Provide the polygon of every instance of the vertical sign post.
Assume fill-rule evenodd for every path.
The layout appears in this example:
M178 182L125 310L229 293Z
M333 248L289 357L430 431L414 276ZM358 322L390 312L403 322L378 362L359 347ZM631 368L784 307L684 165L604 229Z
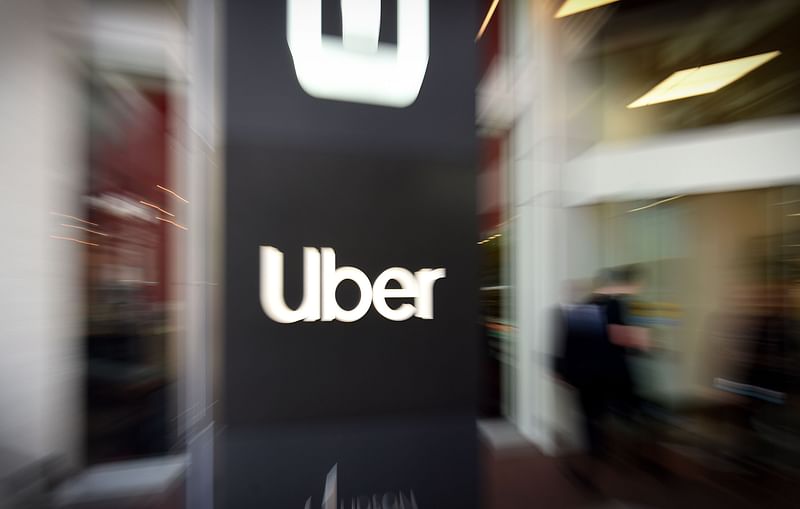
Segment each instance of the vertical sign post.
M227 508L477 508L476 387L477 307L474 110L474 15L472 3L431 0L227 0L224 13L226 181L225 186L225 333L218 379L221 392L220 484L217 506Z

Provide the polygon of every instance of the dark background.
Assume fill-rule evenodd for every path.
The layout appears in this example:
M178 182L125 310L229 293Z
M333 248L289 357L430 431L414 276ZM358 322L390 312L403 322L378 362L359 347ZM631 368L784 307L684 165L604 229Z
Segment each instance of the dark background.
M474 34L478 27L472 2L431 0L430 61L420 94L415 104L403 109L315 99L298 85L286 39L285 1L228 1L226 7L226 166L225 333L221 379L222 421L220 507L299 508L313 495L312 507L319 507L327 471L338 463L340 498L413 490L420 508L469 508L477 505L477 474L475 437L477 313L474 110ZM372 282L385 268L447 268L447 277L434 285L434 320L389 321L372 309L358 322L273 323L264 313L259 301L259 245L271 245L284 252L287 303L294 307L301 299L303 246L335 248L338 266L351 265L363 270ZM325 32L336 32L338 1L324 0ZM338 301L347 308L355 293L343 284ZM395 1L383 3L383 16L394 18ZM381 41L396 38L392 29Z

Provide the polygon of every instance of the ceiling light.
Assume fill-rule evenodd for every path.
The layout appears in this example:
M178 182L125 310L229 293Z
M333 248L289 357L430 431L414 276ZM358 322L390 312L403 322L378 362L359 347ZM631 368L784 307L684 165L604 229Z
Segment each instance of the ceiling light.
M144 205L155 209L171 217L175 217L175 215L151 203L141 200L138 202Z
M156 185L157 188L162 190L173 195L175 197L187 204L190 202L172 190L167 188L160 185Z
M581 12L619 1L620 0L566 0L556 14L554 18L560 18L572 15Z
M62 223L61 226L69 228L79 229L87 232L90 233L102 236L107 236L109 235L98 231L92 230L84 227Z
M99 244L88 242L74 238L54 235L49 236L54 239L70 241L73 242L90 246L97 247L99 246Z
M766 53L677 71L664 80L638 99L628 105L627 108L635 108L695 96L713 93L741 78L758 67L780 55L780 50Z
M174 225L176 227L182 230L188 230L188 228L171 220L159 217L156 217L157 220Z
M628 210L628 213L636 212L654 207L686 196L682 194L683 195L678 195L657 201L644 206Z
M70 215L60 213L56 212L51 212L51 214L57 216L75 220L93 226L100 226L96 223L90 222L80 218Z
M493 16L499 2L499 0L493 0L493 1L489 8L481 26L476 36L476 41L482 37L490 22Z

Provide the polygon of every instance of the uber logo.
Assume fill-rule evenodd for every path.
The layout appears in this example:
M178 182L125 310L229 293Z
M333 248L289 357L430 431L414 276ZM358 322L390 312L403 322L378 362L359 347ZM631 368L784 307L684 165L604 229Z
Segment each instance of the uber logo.
M447 276L444 268L423 268L413 273L406 269L397 267L388 268L380 274L372 284L364 272L352 266L336 267L336 254L332 248L303 248L303 283L304 293L300 305L295 309L289 308L285 302L283 276L284 272L283 253L272 246L260 246L260 299L263 310L272 320L282 323L292 323L300 321L332 321L353 322L362 318L368 311L371 305L385 318L395 321L402 321L415 317L423 319L434 319L433 292L435 282ZM341 309L336 299L336 289L344 280L350 280L359 287L360 296L357 305L351 309ZM414 304L404 303L393 309L386 301L393 298L414 299ZM400 287L387 289L388 281L395 281Z
M424 78L429 58L429 0L397 0L397 45L379 43L381 0L340 0L342 24L342 38L323 35L321 0L287 0L287 39L300 85L308 94L315 97L396 107L407 107L416 100Z

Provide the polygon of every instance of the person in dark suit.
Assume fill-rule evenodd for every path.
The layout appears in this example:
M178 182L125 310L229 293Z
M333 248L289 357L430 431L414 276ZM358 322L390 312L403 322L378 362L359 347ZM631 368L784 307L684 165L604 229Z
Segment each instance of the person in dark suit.
M637 398L635 383L628 364L628 354L630 350L646 350L649 346L649 338L647 329L633 325L629 319L626 300L640 291L642 278L641 271L635 266L627 266L605 271L597 288L583 303L566 307L561 310L561 351L556 360L556 373L560 379L573 387L577 393L585 441L591 460L603 460L606 454L606 442L603 432L602 423L612 407L625 412L635 412ZM580 480L590 483L585 475L580 475Z

